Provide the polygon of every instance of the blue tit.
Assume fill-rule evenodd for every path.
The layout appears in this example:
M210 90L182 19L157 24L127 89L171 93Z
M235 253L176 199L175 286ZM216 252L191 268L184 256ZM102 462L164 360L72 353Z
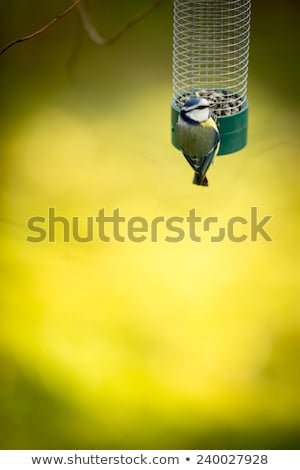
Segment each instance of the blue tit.
M176 128L177 139L184 156L195 172L193 183L199 185L208 186L208 182L206 175L208 169L213 161L214 157L218 153L220 144L220 136L217 125L211 115L209 103L205 98L199 97L193 97L185 103L180 112Z

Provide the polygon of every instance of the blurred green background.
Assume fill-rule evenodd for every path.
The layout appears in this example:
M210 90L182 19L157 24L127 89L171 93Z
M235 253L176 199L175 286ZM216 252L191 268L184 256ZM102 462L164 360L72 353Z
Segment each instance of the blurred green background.
M172 2L168 0L115 44L104 49L92 43L83 32L76 10L41 37L14 47L0 58L1 252L0 365L0 445L2 449L88 449L179 449L300 448L300 380L299 221L299 114L298 3L253 0L251 55L249 74L250 125L248 146L237 154L218 158L209 173L210 187L206 189L191 185L192 173L184 158L170 145L170 101L172 94ZM28 218L34 215L47 216L48 208L54 206L59 215L80 217L83 221L103 207L108 214L116 207L127 218L137 215L151 219L157 216L186 216L193 207L201 217L218 216L222 222L235 215L249 218L250 206L257 206L260 215L273 215L267 229L274 241L194 243L187 238L178 244L166 243L161 236L157 243L104 243L97 240L87 244L61 242L32 244L26 242ZM43 2L37 0L0 0L0 45L40 27L71 3L66 0ZM104 35L110 34L152 0L127 1L89 0L94 22Z

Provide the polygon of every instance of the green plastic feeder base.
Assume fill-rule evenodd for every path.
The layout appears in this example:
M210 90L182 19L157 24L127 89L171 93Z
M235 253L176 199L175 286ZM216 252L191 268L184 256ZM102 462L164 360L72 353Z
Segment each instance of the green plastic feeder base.
M244 109L235 114L227 116L218 117L220 137L220 147L218 155L223 155L233 153L238 151L245 147L247 143L248 115L248 101ZM171 101L171 133L172 143L176 148L180 150L180 147L177 140L176 131L175 131L179 113L180 111L176 105L174 100Z

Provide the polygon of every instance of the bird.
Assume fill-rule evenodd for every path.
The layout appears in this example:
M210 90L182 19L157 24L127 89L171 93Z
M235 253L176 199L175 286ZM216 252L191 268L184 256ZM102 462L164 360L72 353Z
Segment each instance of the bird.
M197 96L189 99L181 109L179 115L176 127L176 134L178 142L184 156L195 172L193 182L193 184L204 186L208 186L208 182L206 174L210 166L219 150L220 144L220 136L217 124L211 115L211 112L208 100L203 97Z

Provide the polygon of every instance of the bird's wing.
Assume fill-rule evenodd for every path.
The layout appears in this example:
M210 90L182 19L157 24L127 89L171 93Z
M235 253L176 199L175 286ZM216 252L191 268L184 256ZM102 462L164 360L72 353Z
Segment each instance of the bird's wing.
M215 136L215 140L213 145L212 147L207 154L200 158L198 160L195 165L196 169L197 172L197 167L199 167L199 172L201 172L201 174L205 174L213 161L214 157L218 152L220 143L220 137L219 133L216 132Z
M187 154L188 153L183 152L183 154L186 159L193 169L195 168L196 160L197 160L196 157L192 157Z

